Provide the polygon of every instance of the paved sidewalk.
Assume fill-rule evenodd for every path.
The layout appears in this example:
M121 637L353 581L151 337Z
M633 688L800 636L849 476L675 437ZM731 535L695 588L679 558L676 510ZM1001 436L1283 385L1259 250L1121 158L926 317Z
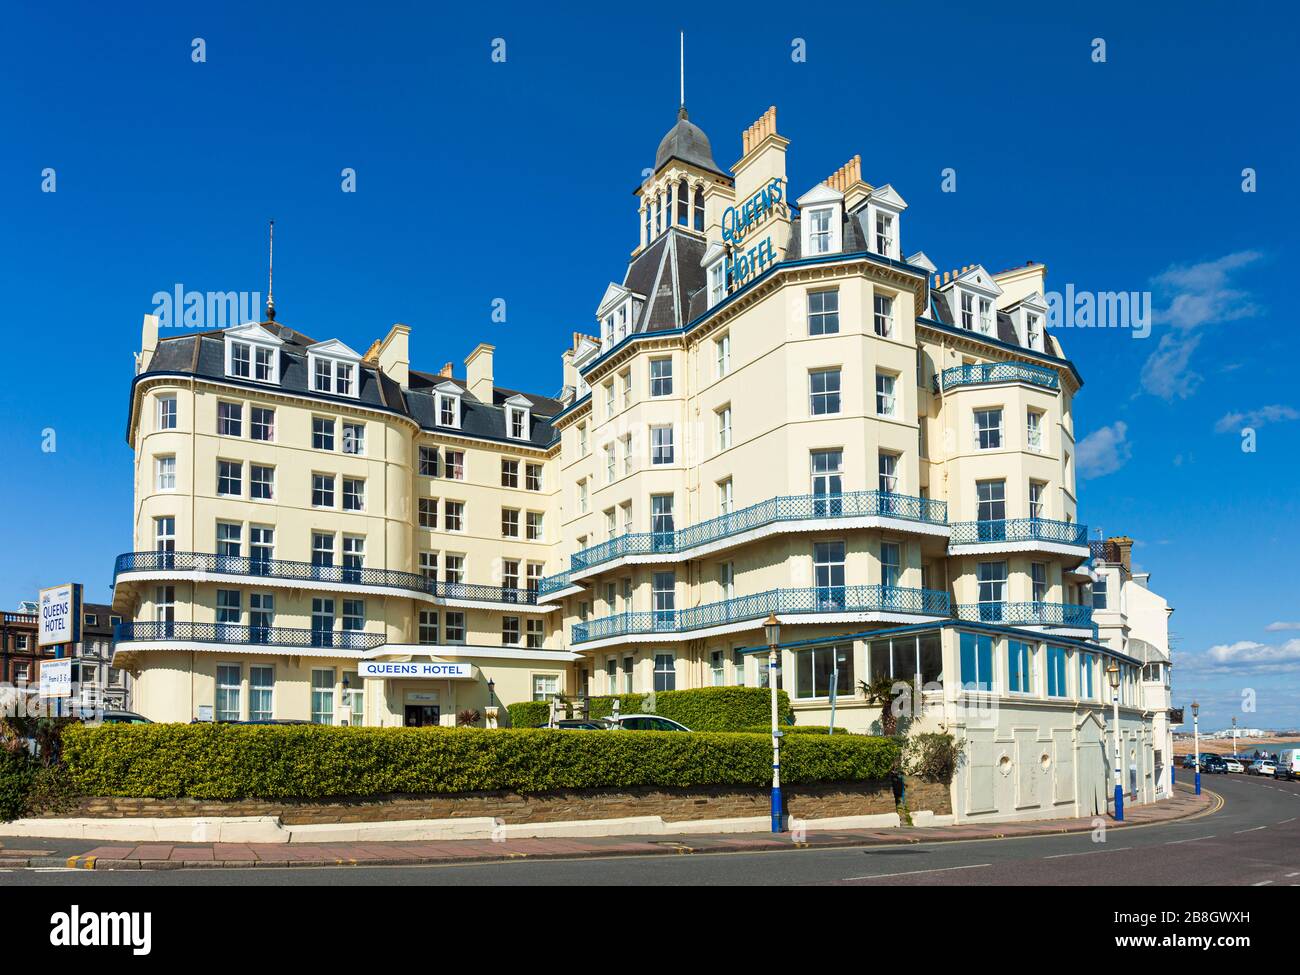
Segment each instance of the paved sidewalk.
M0 849L0 866L63 866L96 870L408 865L490 862L524 859L562 859L621 856L670 855L787 850L792 848L863 847L1026 836L1089 831L1095 827L1092 817L1014 823L851 830L810 830L804 834L708 834L657 838L616 837L511 839L503 842L468 840L418 842L370 842L326 844L119 844L98 846L83 854L65 857L50 856L51 851ZM1223 801L1210 791L1199 797L1181 788L1175 798L1128 809L1124 824L1107 820L1107 829L1121 829L1176 820L1217 811ZM39 848L41 840L29 839L23 845Z

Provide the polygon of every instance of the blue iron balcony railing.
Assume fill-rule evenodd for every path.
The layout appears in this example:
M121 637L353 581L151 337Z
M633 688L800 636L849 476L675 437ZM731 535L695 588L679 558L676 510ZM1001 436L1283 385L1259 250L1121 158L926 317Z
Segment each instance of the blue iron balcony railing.
M1108 542L1101 539L1095 539L1088 542L1090 559L1095 562L1101 562L1108 561Z
M942 591L873 585L853 585L794 589L778 589L683 609L629 612L573 625L570 636L573 644L626 635L685 631L764 618L772 613L787 615L796 614L887 612L947 618L950 612L949 594Z
M1074 604L1029 601L1025 602L989 602L957 605L956 617L962 620L1013 625L1038 625L1089 628L1093 626L1092 607Z
M972 385L983 385L1008 382L1022 382L1054 390L1059 388L1059 375L1051 369L1026 362L1006 362L966 364L945 369L931 377L934 392L945 391L954 387Z
M774 497L739 510L675 531L629 533L581 550L571 557L570 572L585 570L601 564L631 555L677 554L748 531L776 523L807 520L829 520L875 516L942 526L946 525L947 507L944 501L880 491L856 491L837 494L816 494ZM561 587L552 581L559 577L549 577L541 582L541 592L548 592Z
M334 565L318 565L313 563L189 552L152 552L127 552L116 559L115 573L174 571L262 577L307 583L322 582L368 587L398 588L424 593L436 598L532 605L538 603L538 592L533 590L477 584L435 581L420 574L394 570Z
M114 642L153 642L178 641L312 649L340 649L360 651L373 649L386 643L385 634L355 630L327 631L299 628L249 626L223 623L155 622L146 621L119 623L114 630Z
M949 542L950 546L986 543L1040 541L1082 547L1087 545L1087 526L1082 524L1042 518L1017 518L995 520L956 522L952 524Z

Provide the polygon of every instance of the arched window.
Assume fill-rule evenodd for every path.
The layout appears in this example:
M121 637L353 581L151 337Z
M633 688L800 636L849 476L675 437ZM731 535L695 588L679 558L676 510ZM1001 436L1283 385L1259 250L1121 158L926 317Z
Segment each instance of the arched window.
M694 225L694 229L698 231L703 231L705 218L704 189L701 184L695 188L693 213Z
M654 226L656 235L660 232L663 227L663 218L662 214L663 200L663 194L661 192L656 195L654 206Z
M649 201L645 201L644 208L644 243L648 244L653 237L652 224L652 211Z
M689 226L690 202L690 190L687 180L683 176L677 187L677 213L676 222L682 226Z

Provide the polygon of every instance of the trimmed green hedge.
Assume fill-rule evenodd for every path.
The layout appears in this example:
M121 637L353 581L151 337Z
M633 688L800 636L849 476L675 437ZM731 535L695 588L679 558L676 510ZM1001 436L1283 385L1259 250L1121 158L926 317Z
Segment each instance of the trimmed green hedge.
M514 728L536 728L544 726L549 721L550 706L549 702L540 702L531 701L511 704L507 706L510 726Z
M787 735L792 734L812 734L829 735L829 726L821 725L780 725L781 731ZM771 730L770 724L736 730L746 733L764 734L770 738ZM850 734L846 730L837 726L834 733L838 735L845 735Z
M75 786L86 796L222 799L306 799L507 790L537 792L574 788L679 787L714 785L763 786L771 780L771 745L762 735L662 732L605 733L533 729L389 728L153 724L77 726L64 733L64 758ZM782 778L789 784L886 778L900 751L897 742L874 737L793 735L782 748Z
M653 694L627 694L590 698L590 716L594 718L605 717L613 713L613 701L618 699L621 714L652 713L680 722L693 731L738 731L762 725L770 726L771 703L769 689L732 686L658 692ZM778 717L782 725L794 724L794 715L787 692L778 690Z

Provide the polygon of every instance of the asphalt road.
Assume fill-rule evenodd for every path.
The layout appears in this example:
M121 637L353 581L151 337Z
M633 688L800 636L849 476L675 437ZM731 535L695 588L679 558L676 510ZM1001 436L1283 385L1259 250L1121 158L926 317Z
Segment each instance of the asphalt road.
M1221 885L1292 886L1300 884L1300 784L1238 775L1204 776L1203 786L1223 796L1226 804L1216 813L1178 822L1110 831L1100 843L1089 834L1050 835L1024 838L923 844L899 847L789 850L780 852L640 857L429 866L151 871L90 871L41 868L0 872L0 886L268 886L413 885L450 886L505 885L888 885L921 886L935 885L1192 886ZM25 840L21 845L63 848L68 842Z

